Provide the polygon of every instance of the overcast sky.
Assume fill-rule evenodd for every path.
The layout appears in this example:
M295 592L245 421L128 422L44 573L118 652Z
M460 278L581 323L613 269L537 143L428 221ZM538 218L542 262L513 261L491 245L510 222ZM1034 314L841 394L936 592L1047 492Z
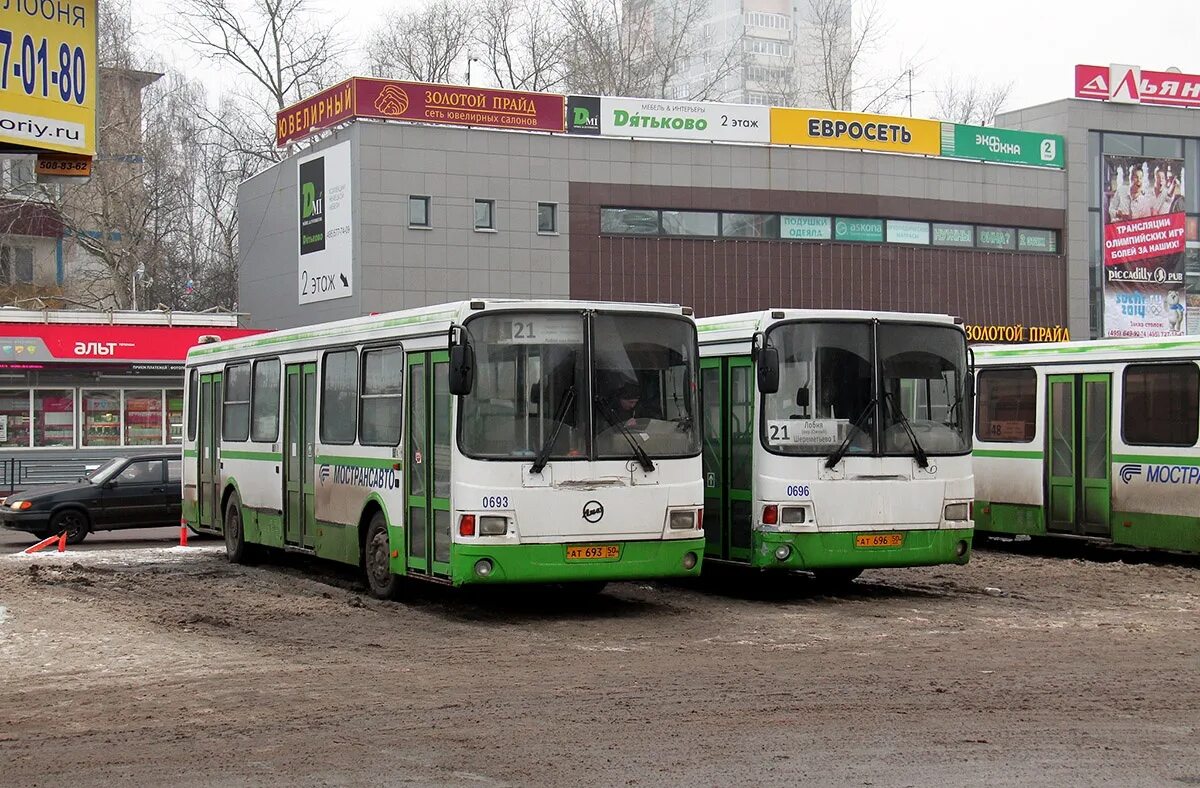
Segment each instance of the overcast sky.
M1073 94L1073 66L1077 63L1097 64L1128 63L1159 71L1174 65L1186 73L1200 73L1200 0L1157 0L1143 5L1129 0L1007 0L1003 2L972 2L961 0L879 0L891 32L887 46L872 59L874 69L900 70L906 57L915 55L922 68L914 79L914 115L934 115L934 91L940 89L949 74L962 81L974 77L986 84L1013 82L1013 88L1005 109L1014 109L1063 98ZM350 40L365 39L385 9L415 6L419 0L318 0L329 12L331 20L344 16L343 33ZM134 20L146 34L145 41L166 57L181 48L164 45L169 35L153 35L169 30L169 10L179 4L173 0L139 0ZM361 61L347 64L347 70L362 73ZM219 90L222 80L209 78L210 86ZM197 61L185 61L191 66L199 68Z

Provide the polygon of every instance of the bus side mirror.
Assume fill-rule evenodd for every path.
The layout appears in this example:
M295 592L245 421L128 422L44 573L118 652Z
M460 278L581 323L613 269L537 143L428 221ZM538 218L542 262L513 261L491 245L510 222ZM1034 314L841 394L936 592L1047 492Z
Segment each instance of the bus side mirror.
M809 389L806 387L801 387L797 389L796 398L796 404L800 409L808 408L810 404L810 400Z
M765 346L760 348L757 355L757 381L760 392L767 394L772 394L778 392L779 382L779 359L777 347Z
M464 342L451 347L449 353L449 390L452 395L461 396L469 394L472 388L474 375L475 361L473 347L468 343Z

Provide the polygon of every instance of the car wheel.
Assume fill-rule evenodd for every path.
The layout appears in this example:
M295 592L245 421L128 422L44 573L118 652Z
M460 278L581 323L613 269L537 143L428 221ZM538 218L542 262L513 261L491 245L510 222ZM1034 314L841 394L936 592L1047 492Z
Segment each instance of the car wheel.
M390 564L391 554L390 541L386 521L382 512L376 512L369 523L364 545L364 570L370 593L379 599L395 599L399 593L400 577L392 573Z
M65 509L53 515L50 525L50 533L55 534L67 533L67 544L76 545L84 541L90 530L90 524L87 514L77 509Z
M252 563L253 555L253 546L245 543L243 524L239 497L235 494L230 497L223 520L223 530L228 562L239 564L247 564Z

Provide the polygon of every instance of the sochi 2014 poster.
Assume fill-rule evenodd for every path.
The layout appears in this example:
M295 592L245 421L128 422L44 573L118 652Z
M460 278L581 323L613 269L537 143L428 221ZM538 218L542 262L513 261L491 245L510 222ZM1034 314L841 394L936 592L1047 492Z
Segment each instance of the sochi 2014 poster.
M1176 336L1186 334L1185 255L1184 171L1182 159L1104 155L1102 167L1104 191L1102 208L1105 312L1104 317L1105 335L1109 337Z

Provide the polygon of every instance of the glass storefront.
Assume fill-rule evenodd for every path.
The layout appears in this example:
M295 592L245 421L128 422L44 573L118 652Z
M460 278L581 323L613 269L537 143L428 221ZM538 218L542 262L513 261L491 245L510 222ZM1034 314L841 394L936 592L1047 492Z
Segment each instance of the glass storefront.
M0 448L86 448L176 445L182 443L183 389L143 388L48 388L0 389Z

